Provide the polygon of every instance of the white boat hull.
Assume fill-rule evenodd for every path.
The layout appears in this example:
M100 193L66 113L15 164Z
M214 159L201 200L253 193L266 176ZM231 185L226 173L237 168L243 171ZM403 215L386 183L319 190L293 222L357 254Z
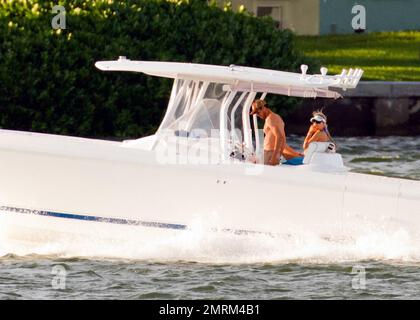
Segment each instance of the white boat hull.
M164 165L157 162L154 152L131 148L124 148L121 143L50 135L0 130L0 222L3 235L11 241L51 243L65 234L92 238L99 237L128 239L132 236L146 243L152 239L158 239L167 234L176 234L198 226L207 230L245 234L251 233L287 234L301 230L315 230L318 234L328 236L332 234L353 235L363 231L366 224L374 224L389 228L408 228L416 233L420 228L420 182L408 180L345 172L331 173L305 166L285 166L273 167L245 164L193 165Z

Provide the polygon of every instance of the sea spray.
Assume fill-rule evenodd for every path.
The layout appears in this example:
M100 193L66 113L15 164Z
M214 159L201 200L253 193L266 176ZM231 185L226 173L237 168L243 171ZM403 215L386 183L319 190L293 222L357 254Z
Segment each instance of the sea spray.
M22 256L31 254L44 255L53 255L61 257L106 258L159 261L186 261L208 263L273 263L277 262L330 263L363 260L383 260L420 261L420 239L417 234L408 231L402 228L389 230L377 227L362 228L356 236L343 236L343 230L333 230L327 236L297 229L286 234L238 234L233 231L211 230L204 227L203 223L197 222L189 229L168 233L148 241L143 238L144 227L137 227L137 234L125 234L119 230L114 239L108 231L93 238L79 235L63 234L48 243L40 244L4 238L5 232L0 232L0 255L13 254Z

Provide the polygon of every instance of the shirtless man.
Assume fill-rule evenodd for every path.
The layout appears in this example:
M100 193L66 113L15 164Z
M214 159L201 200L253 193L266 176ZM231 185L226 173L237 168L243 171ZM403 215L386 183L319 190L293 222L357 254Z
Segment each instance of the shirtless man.
M252 105L251 115L255 114L262 119L265 120L264 129L265 138L264 139L264 163L268 165L279 165L281 154L288 160L293 158L303 156L286 144L286 137L284 127L284 123L281 117L277 114L271 111L264 100L255 100Z

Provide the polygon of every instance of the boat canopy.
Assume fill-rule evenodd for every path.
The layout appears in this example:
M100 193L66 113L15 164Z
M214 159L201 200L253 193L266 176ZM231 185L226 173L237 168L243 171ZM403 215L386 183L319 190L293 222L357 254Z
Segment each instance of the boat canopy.
M301 66L301 73L296 73L257 68L245 67L233 65L227 66L223 66L189 63L169 62L147 61L133 61L121 56L118 60L112 61L100 61L95 64L98 69L105 71L120 71L139 72L154 76L177 79L182 79L197 80L230 85L238 90L255 92L257 91L290 96L309 98L323 97L324 98L341 98L340 94L334 91L329 90L329 87L336 88L340 88L344 90L356 87L363 73L362 69L351 69L347 70L343 69L342 73L338 75L327 75L327 68L321 68L321 74L311 75L307 74L308 67L304 65Z
M189 149L192 141L195 149L198 142L203 150L211 148L221 161L229 160L232 156L236 159L262 158L262 132L258 128L257 116L253 115L251 121L249 112L253 101L257 98L264 99L268 93L305 98L340 98L341 94L328 88L352 89L356 87L363 73L360 69L354 69L345 70L339 75L327 75L327 68L321 68L321 74L313 75L307 75L307 65L301 65L301 73L296 73L237 66L220 66L200 64L170 62L132 61L120 56L119 60L95 62L96 67L105 71L118 71L139 72L149 75L175 79L173 85L165 115L155 135L156 139L151 149L156 150L160 148L169 149L175 138L176 144L185 143Z

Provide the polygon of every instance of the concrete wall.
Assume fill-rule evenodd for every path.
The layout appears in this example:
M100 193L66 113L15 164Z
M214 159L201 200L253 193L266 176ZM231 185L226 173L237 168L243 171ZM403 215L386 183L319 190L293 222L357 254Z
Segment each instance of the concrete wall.
M361 0L357 1L351 0L320 0L320 34L329 34L332 30L332 25L335 25L336 33L351 33L355 31L352 29L351 22L354 15L350 12L355 3L365 6L366 10L366 25L367 31L394 31L420 29L420 0Z
M357 89L342 92L344 98L336 100L325 99L305 100L297 107L295 111L284 117L288 134L294 133L302 135L307 133L310 117L313 110L323 108L328 118L329 128L333 135L342 136L352 136L375 135L381 136L392 135L420 135L420 82L361 82Z
M283 20L282 23L283 28L288 28L300 35L315 35L319 34L320 18L320 0L231 0L233 9L237 10L243 4L247 10L254 13L256 15L258 6L266 6L281 7Z
M291 11L292 18L291 29L295 31L298 35L318 35L320 30L320 0L295 0L297 1L293 1L292 13Z

